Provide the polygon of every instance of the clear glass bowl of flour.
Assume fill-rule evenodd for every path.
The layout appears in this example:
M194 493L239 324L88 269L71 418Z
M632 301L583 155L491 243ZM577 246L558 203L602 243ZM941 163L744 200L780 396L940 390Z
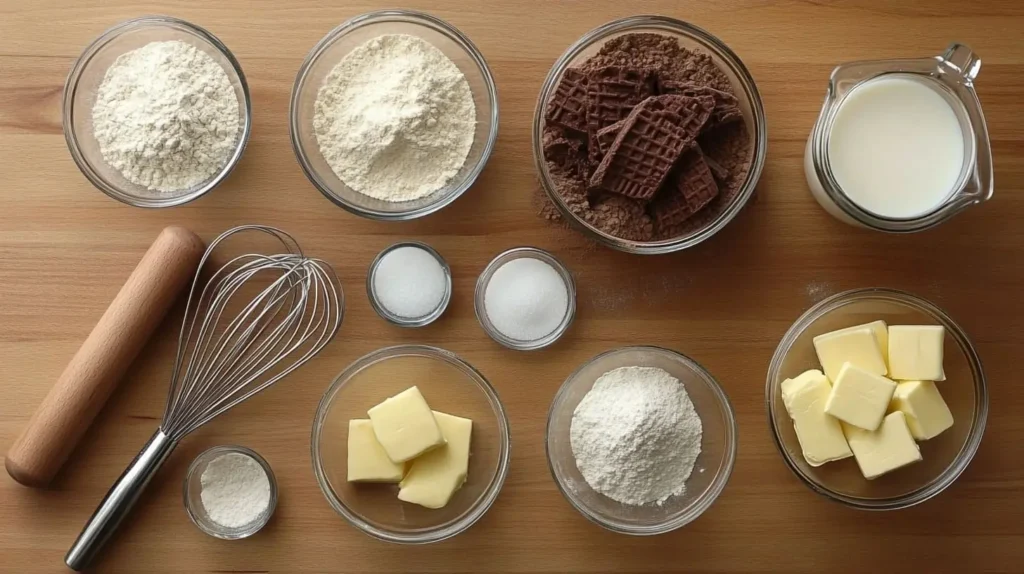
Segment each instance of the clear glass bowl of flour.
M240 65L228 48L210 32L186 21L166 16L148 16L126 21L107 30L89 45L75 63L66 81L63 97L63 129L71 155L81 171L93 185L112 198L133 206L151 208L171 207L187 203L207 193L226 179L240 159L248 141L251 127L250 96L246 80ZM97 91L111 65L122 55L151 43L166 41L180 41L195 47L210 56L224 71L238 100L238 133L234 149L223 166L205 181L197 186L173 192L155 191L130 181L118 170L105 161L94 133L92 111L97 98Z
M335 378L320 401L312 426L311 446L314 471L320 488L331 507L349 523L369 536L389 542L404 544L425 544L443 541L464 532L484 516L497 499L509 471L511 442L508 418L498 394L481 373L450 351L423 345L398 345L377 350L357 359ZM430 509L398 500L398 485L347 482L349 419L367 419L367 410L413 385L417 386L432 409L473 420L467 480L442 509Z
M559 489L569 503L587 519L611 531L639 536L663 534L688 524L707 510L722 492L731 475L735 463L738 437L734 411L724 391L710 374L692 359L670 350L656 347L637 346L620 348L603 353L586 362L567 378L558 391L549 411L546 432L546 449L550 470ZM575 410L600 376L614 369L633 366L660 368L679 380L684 386L702 423L701 451L683 493L669 498L661 504L628 505L620 503L594 490L579 471L570 441L570 429Z
M183 496L186 511L193 523L208 535L227 540L235 540L249 537L261 530L269 521L276 509L278 490L276 479L270 466L261 456L254 451L245 447L234 445L222 445L210 448L197 456L188 469L184 483ZM212 463L225 455L240 455L255 461L263 471L269 484L269 501L264 509L256 514L254 519L239 526L222 524L215 521L205 507L203 500L203 477ZM244 498L248 493L237 483L228 490ZM225 502L244 514L252 509L240 507L237 500L229 500ZM216 480L223 480L225 476L219 475Z
M331 201L350 212L363 217L379 220L409 220L429 215L452 203L474 184L492 153L498 132L498 106L495 83L485 59L470 40L452 25L426 14L403 10L387 10L363 14L345 22L326 35L310 52L300 68L292 91L290 107L290 129L292 144L299 163L309 180ZM314 128L315 108L319 90L334 67L354 49L379 36L394 34L409 35L423 40L438 49L454 63L463 74L469 86L476 112L473 140L463 165L447 184L427 196L407 201L385 201L357 192L343 182L324 158Z

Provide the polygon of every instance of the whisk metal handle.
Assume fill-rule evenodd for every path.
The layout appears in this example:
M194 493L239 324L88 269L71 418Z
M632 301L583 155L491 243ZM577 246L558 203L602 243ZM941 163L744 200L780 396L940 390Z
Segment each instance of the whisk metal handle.
M155 433L113 486L94 513L68 552L65 558L66 565L77 572L90 566L93 561L133 507L149 482L177 445L177 441L160 430Z

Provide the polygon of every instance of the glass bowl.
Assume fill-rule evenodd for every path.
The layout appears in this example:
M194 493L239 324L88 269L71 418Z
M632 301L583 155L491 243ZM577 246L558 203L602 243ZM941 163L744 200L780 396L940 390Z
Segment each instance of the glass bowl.
M732 472L736 457L738 431L733 409L724 391L710 374L692 359L673 351L656 347L639 346L620 348L600 354L584 364L566 379L558 391L550 408L546 431L546 450L550 470L560 490L571 505L589 520L611 531L633 535L653 535L666 533L688 524L707 510L722 492ZM600 376L614 369L628 366L659 367L682 381L703 424L702 450L683 494L670 498L662 505L631 506L622 504L594 491L587 483L577 468L570 442L570 426L576 408Z
M189 517L198 528L209 535L221 539L232 540L246 538L261 530L269 521L275 511L278 497L278 486L270 465L262 457L252 450L245 447L234 445L223 445L210 448L196 457L189 467L185 478L183 492L184 506ZM251 458L261 465L267 475L270 485L270 505L254 522L239 528L230 528L217 523L210 518L203 505L201 497L202 487L201 482L202 474L211 462L221 456L229 453L237 453Z
M485 268L477 280L474 297L475 313L479 323L486 333L495 341L509 349L524 351L537 350L551 345L563 336L574 320L576 308L576 292L575 283L568 268L552 255L541 249L530 247L519 247L505 251L494 258ZM565 284L568 294L568 303L566 313L561 322L554 331L539 339L528 341L510 338L503 334L491 323L485 308L485 298L487 287L494 273L502 266L510 261L522 258L530 258L537 259L549 264L559 273Z
M453 353L438 348L419 345L400 345L377 350L357 360L338 375L321 399L313 424L311 443L314 471L321 489L331 506L352 525L372 537L395 543L424 544L445 540L465 531L482 517L496 500L509 470L510 443L508 419L497 393L481 374ZM429 509L397 500L398 485L348 483L347 478L347 444L349 419L367 419L366 410L415 384L433 409L473 420L468 479L443 509Z
M383 10L364 14L348 20L330 32L311 50L299 70L292 92L290 106L290 130L292 145L303 171L316 188L334 203L354 214L374 220L410 220L434 213L453 202L473 185L492 153L498 132L498 104L495 84L485 59L472 42L452 25L430 15L406 10ZM350 51L372 38L386 34L407 34L421 38L441 50L464 74L473 95L477 117L475 137L462 168L445 187L424 198L401 202L385 202L352 190L336 175L321 153L313 127L314 106L318 92L328 74Z
M248 141L251 129L251 111L249 90L241 66L225 45L205 29L180 19L164 16L147 16L124 22L107 30L89 45L75 63L66 81L63 96L63 128L69 151L81 171L93 185L112 198L133 206L149 208L173 207L189 202L207 193L226 179L241 157ZM239 132L234 151L224 166L206 182L194 188L176 192L163 192L151 190L127 180L118 170L108 165L101 154L99 144L93 134L92 113L98 89L109 67L121 55L155 41L183 41L206 53L224 69L238 99L239 113Z
M549 72L540 91L533 121L533 155L541 186L564 219L572 224L589 238L617 250L638 254L659 254L673 252L692 247L706 240L722 229L741 211L753 194L764 165L767 146L767 130L764 110L761 98L751 75L735 53L716 37L700 28L675 19L660 16L640 15L615 20L590 31L570 46L555 63ZM674 38L684 47L699 50L709 55L728 77L737 96L750 139L751 167L737 195L722 213L702 227L686 235L665 240L643 242L622 239L603 232L574 214L557 192L544 157L542 138L546 122L544 110L567 68L573 67L595 54L609 40L629 33L654 33Z
M371 263L367 276L366 288L369 300L373 309L380 317L393 324L402 327L422 327L434 322L444 313L450 301L452 294L452 280L450 267L444 258L433 248L425 243L417 241L407 241L394 244L381 251ZM402 317L391 312L378 299L374 285L379 264L384 257L393 251L403 247L413 247L421 249L433 256L441 266L445 276L445 290L441 300L437 307L425 316L419 317Z
M876 288L855 290L835 295L818 303L802 315L787 332L774 353L767 376L766 401L769 423L775 443L788 467L814 491L830 499L856 508L870 510L894 510L916 505L935 496L951 485L966 468L977 451L985 428L988 411L988 397L985 378L979 357L964 331L945 313L933 304L910 294L893 290ZM931 440L918 442L924 460L872 480L864 479L854 459L850 458L813 467L806 463L791 420L781 397L781 382L807 370L820 368L812 341L815 336L838 329L866 323L880 319L890 324L918 324L941 325L945 327L944 368L948 380L937 384L954 417L954 426Z

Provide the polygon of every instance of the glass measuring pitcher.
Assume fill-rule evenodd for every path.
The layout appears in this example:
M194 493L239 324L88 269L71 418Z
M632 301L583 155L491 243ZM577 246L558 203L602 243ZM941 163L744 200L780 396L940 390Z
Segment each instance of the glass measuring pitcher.
M981 61L967 46L953 43L943 54L932 58L862 61L843 64L833 70L822 110L808 139L805 154L805 174L813 196L833 216L848 223L887 232L902 233L919 231L938 225L970 206L984 202L992 197L994 188L990 140L984 116L973 83L980 70ZM892 217L869 210L855 202L839 184L830 161L829 148L837 113L851 91L867 82L888 74L911 79L933 89L949 106L957 118L963 138L963 161L958 179L941 202L926 212L909 217ZM863 169L873 169L869 164Z

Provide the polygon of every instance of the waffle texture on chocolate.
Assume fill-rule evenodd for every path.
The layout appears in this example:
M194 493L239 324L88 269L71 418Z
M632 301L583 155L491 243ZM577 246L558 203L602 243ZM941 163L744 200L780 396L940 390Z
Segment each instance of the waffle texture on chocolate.
M738 100L734 95L710 87L689 83L678 82L670 80L659 80L657 84L659 94L678 95L693 97L713 97L715 104L715 109L709 122L705 126L705 130L724 124L743 119Z
M587 133L587 95L586 91L587 79L586 75L577 69L569 68L564 73L546 109L546 119L550 122L581 133Z
M590 190L602 190L645 201L652 199L683 152L694 142L702 127L709 117L713 106L706 99L688 98L681 102L661 97L651 97L635 107L624 123L590 180Z
M663 227L680 224L698 212L713 200L719 194L719 188L699 146L693 144L681 158L669 178L668 185L658 195L651 204L651 212L658 225Z

